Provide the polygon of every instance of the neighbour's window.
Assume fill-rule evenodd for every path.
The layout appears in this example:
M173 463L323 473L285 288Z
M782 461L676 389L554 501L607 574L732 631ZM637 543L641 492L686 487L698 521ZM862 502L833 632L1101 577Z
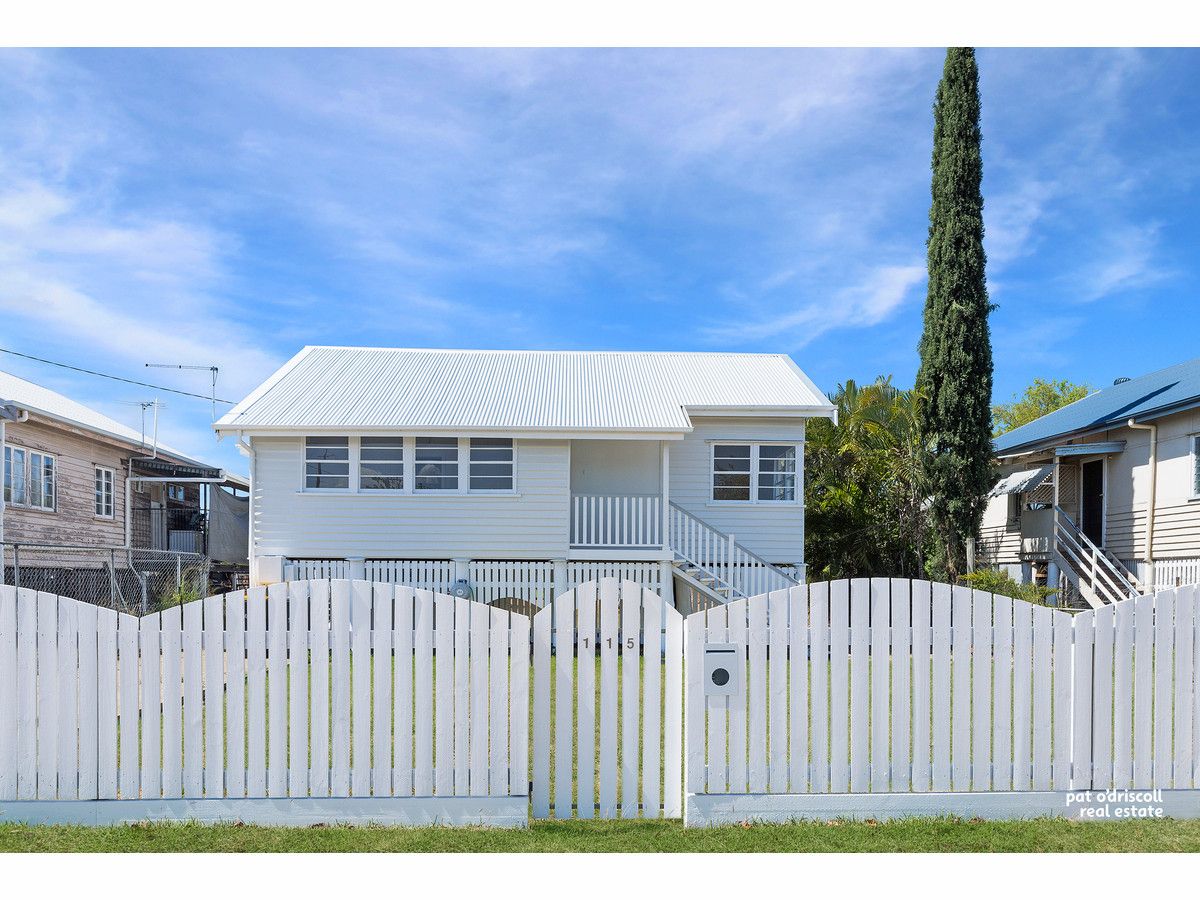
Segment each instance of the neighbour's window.
M167 485L167 491L168 499L170 500L182 502L185 500L185 488L181 485Z
M349 488L349 441L347 437L306 437L305 452L305 489L340 489L344 490Z
M415 452L415 490L420 491L458 491L458 439L453 437L417 437Z
M514 471L513 440L505 438L471 438L470 443L470 479L469 486L471 491L512 491L514 487Z
M751 445L742 445L719 444L714 446L713 477L713 500L748 501L751 496Z
M1020 522L1022 515L1023 505L1023 494L1014 492L1007 495L1008 511L1007 518L1009 524L1016 524Z
M1192 471L1193 493L1194 497L1200 498L1200 435L1193 435L1191 439L1192 441Z
M106 518L114 518L114 470L102 467L95 467L95 486L94 495L96 516Z
M404 439L400 437L362 437L360 444L359 486L361 490L404 490Z
M3 496L6 503L50 511L55 510L56 486L55 458L49 455L7 445L4 450L3 469Z
M795 502L797 495L797 447L791 444L715 444L713 448L712 495L713 501Z

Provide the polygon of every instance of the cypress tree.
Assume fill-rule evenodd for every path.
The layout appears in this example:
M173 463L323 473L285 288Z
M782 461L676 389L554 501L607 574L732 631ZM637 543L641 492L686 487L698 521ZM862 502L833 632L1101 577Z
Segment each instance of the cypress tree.
M923 450L923 472L930 501L933 530L937 544L933 566L953 580L966 571L966 543L977 534L991 483L991 403L993 368L988 318L990 311L985 275L980 112L977 65L973 48L949 48L935 102L930 225L927 245L928 284L917 386L920 393L919 433Z

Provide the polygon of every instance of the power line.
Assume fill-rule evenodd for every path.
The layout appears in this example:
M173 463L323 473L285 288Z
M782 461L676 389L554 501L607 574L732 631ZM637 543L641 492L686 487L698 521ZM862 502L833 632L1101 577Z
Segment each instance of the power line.
M0 352L54 366L94 376L189 397L232 405L236 402L180 390L89 370L74 366L33 356L4 348L0 348Z

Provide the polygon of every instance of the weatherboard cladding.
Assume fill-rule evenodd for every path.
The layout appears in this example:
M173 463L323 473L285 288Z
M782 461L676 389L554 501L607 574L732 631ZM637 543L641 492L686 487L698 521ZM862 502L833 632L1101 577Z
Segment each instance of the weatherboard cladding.
M1142 419L1189 404L1200 403L1200 359L1195 359L1101 389L1084 398L1003 435L993 441L997 454L1038 448L1057 438L1126 423L1129 418Z
M822 415L831 409L827 399L786 355L720 353L540 351L462 351L324 347L308 347L217 423L219 430L400 427L577 431L687 431L692 425L686 409L759 409Z

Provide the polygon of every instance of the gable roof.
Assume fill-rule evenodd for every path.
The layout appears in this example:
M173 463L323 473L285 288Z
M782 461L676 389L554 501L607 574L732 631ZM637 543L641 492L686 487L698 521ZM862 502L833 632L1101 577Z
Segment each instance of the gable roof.
M1002 435L994 440L993 445L997 455L1013 455L1040 449L1069 436L1086 434L1125 424L1131 418L1146 421L1192 406L1200 405L1200 359L1195 359L1095 391L1088 396Z
M62 422L137 447L143 447L149 452L152 448L145 440L142 433L102 414L95 410L54 391L6 372L0 371L0 400L10 401L20 408L34 414ZM159 442L158 451L181 461L204 467L209 466Z
M552 432L686 432L692 428L689 414L730 415L829 416L835 407L787 355L770 354L603 351L506 351L307 347L216 423L217 431L264 430L423 428Z

